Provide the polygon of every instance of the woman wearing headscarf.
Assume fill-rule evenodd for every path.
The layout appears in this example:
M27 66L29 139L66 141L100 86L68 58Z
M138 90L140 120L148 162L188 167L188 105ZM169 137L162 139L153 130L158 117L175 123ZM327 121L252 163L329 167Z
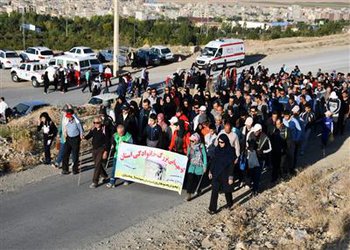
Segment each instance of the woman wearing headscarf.
M176 105L174 101L170 95L164 95L164 102L163 109L165 116L165 120L170 120L174 115L175 117L176 111Z
M227 204L227 207L231 207L233 205L232 194L232 190L231 186L233 183L233 166L236 155L234 150L230 143L228 136L225 134L221 134L218 139L218 144L215 149L214 154L212 159L209 173L209 177L212 181L212 190L209 208L209 213L214 215L217 211L217 207L218 195L220 191L224 192Z
M157 116L157 122L160 127L161 127L162 131L162 135L160 138L159 144L159 148L167 150L169 146L171 139L172 135L172 131L165 121L165 117L163 113L159 113Z
M56 137L57 133L57 128L53 121L51 119L47 112L43 112L40 116L38 123L37 130L38 132L42 130L43 132L43 141L45 156L44 164L48 164L47 165L51 164L51 161L50 148L52 144L54 138Z
M178 119L178 122L175 123L175 130L172 136L169 148L169 150L180 154L187 154L187 151L190 139L189 140L190 134L189 132L185 130L185 125L183 120Z
M187 151L188 162L187 179L187 201L191 200L192 196L196 191L200 190L200 187L196 190L202 175L206 172L207 166L207 157L205 147L201 141L199 133L194 133L190 138L190 145Z

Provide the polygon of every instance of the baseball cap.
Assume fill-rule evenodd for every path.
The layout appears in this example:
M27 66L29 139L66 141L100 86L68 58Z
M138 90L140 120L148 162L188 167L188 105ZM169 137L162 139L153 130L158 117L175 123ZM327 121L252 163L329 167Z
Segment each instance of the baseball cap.
M74 112L72 109L67 109L65 117L66 115L67 118L71 118L73 116Z
M202 111L206 111L207 108L203 105L201 106L200 106L199 110Z
M291 113L298 113L300 111L300 107L297 105L293 107L291 111L293 112Z
M172 124L174 124L178 122L178 118L175 116L174 116L168 121Z
M245 121L245 125L252 125L253 123L253 118L252 117L248 117Z
M261 125L257 123L257 125L256 123L252 129L253 132L256 132L262 130L262 126Z

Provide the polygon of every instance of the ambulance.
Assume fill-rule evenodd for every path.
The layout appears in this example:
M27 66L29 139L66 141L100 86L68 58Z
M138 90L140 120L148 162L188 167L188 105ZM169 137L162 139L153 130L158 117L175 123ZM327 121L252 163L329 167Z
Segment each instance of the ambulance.
M209 42L201 51L201 55L196 58L196 64L199 69L207 68L209 65L213 71L215 71L223 67L224 63L226 62L227 67L233 67L231 66L239 67L244 64L245 56L245 51L244 44L243 40L237 39L220 39Z

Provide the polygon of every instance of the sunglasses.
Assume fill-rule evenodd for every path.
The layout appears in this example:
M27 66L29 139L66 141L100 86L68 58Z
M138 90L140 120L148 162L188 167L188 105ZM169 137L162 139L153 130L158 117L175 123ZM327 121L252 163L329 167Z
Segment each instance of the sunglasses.
M101 122L93 122L93 124L101 124Z
M222 141L218 141L219 144L224 144L226 143Z

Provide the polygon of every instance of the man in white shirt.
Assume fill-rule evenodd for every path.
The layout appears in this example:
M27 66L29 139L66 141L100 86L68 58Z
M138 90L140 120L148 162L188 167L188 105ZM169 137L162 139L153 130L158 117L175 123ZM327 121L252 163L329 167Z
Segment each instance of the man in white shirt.
M5 103L5 99L6 98L2 97L0 99L0 120L5 120L6 122L6 111L8 108L8 106L6 102Z
M237 159L236 157L235 164L236 162L237 164L240 153L240 146L239 139L236 133L232 132L232 125L228 122L226 122L224 126L224 129L220 131L220 132L217 137L215 141L215 146L219 145L218 144L218 138L219 138L221 134L225 134L228 136L231 146L234 147L236 155Z

